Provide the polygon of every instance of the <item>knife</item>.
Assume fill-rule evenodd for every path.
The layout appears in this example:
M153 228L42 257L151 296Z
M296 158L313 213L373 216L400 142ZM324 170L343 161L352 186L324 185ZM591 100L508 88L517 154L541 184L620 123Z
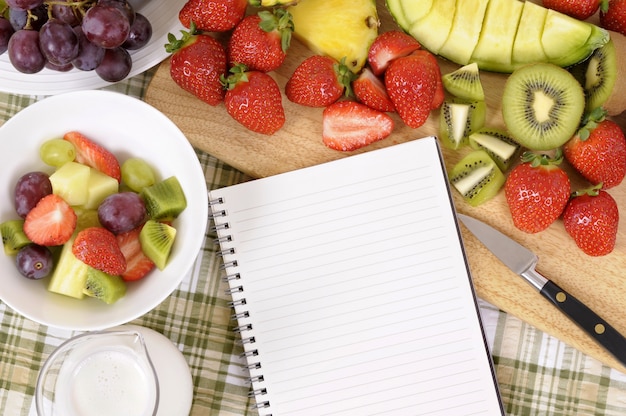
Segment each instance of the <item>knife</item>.
M481 221L472 217L458 213L457 216L470 231L503 263L514 272L522 277L563 313L567 316L616 358L621 364L626 365L626 338L603 319L580 301L535 270L539 258L533 252L504 234Z

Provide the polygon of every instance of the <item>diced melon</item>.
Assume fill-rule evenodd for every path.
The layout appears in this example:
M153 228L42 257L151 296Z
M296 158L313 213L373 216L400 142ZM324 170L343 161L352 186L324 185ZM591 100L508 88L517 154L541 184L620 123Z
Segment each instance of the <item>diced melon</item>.
M98 207L106 197L119 192L119 184L117 180L93 168L90 168L91 171L88 185L88 195L87 200L84 205L84 208L89 209L94 209Z
M64 244L60 254L59 259L55 268L48 286L49 291L71 297L81 299L85 297L83 291L87 278L89 266L75 257L71 250L76 233L68 242Z
M73 206L78 205L84 205L88 199L88 188L91 168L85 165L75 162L67 162L55 171L49 178L52 185L53 192L63 198L68 204Z

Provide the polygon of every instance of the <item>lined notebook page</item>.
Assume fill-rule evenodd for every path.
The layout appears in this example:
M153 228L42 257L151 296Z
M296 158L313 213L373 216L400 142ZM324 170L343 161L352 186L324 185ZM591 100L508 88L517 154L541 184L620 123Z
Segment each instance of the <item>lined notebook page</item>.
M211 201L221 197L222 203L213 206L214 213L223 210L225 216L216 218L215 223L229 226L219 232L220 237L230 236L231 241L222 243L222 250L235 249L224 257L240 329L259 406L261 415L494 415L503 414L454 213L436 138L429 137L325 164L212 191Z

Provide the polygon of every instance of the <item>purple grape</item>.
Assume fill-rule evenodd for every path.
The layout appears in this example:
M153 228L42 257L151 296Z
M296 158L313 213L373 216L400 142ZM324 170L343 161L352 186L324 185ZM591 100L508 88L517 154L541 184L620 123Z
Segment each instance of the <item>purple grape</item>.
M25 10L21 10L13 8L9 8L9 19L15 31L22 29L30 29L38 31L48 19L48 14L46 6L42 4L42 5L36 7L30 11L31 17L29 17L29 11Z
M20 72L30 74L39 72L45 67L46 59L39 47L39 31L22 29L15 32L11 37L8 44L8 53L11 64Z
M45 57L53 64L60 66L70 63L79 54L79 44L78 39L74 31L70 25L57 19L51 19L43 25L39 32L39 38L40 48Z
M43 4L43 0L5 0L6 4L11 8L22 10L31 10Z
M120 10L127 18L130 24L133 25L136 14L134 9L132 5L128 1L124 0L98 0L97 5L104 6L111 6L116 8Z
M90 41L104 48L109 49L119 47L127 38L130 31L130 22L124 13L119 9L113 6L102 6L97 4L88 9L83 18L82 25L83 32Z
M59 2L49 5L49 9L52 17L61 20L61 21L70 25L73 27L80 24L80 15L76 8L71 6L70 3L74 0L65 0L66 5L62 4L63 0L59 0Z
M8 20L0 16L0 55L7 51L10 36L14 33L14 29Z
M34 171L27 173L20 177L16 183L14 190L14 201L16 212L20 217L25 218L29 211L45 196L52 193L52 186L48 175L43 172Z
M74 67L71 63L60 65L47 61L44 67L54 71L61 72L67 72L73 69Z
M113 233L118 234L132 230L142 224L146 218L146 209L145 204L141 196L133 192L122 192L108 196L98 207L98 218L101 225Z
M19 272L24 276L30 279L41 279L49 275L53 268L53 257L51 251L47 247L35 244L29 244L22 248L16 255L16 264Z
M98 76L104 80L110 82L117 82L123 80L129 74L132 67L132 59L128 51L122 47L118 47L113 49L106 49L104 57L100 65L95 70Z
M74 27L74 30L78 39L79 45L79 50L78 55L72 62L73 66L79 70L88 71L96 69L101 63L105 54L105 49L90 42L83 33L80 25Z
M152 36L152 27L150 22L144 15L137 13L133 24L131 25L128 37L121 47L123 47L128 50L136 50L141 48L148 43Z

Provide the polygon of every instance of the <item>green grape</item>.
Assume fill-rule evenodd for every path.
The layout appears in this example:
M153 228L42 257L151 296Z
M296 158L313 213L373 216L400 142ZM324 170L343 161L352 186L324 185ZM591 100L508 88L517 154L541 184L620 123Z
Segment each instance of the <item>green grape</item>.
M40 146L40 157L42 161L48 165L55 167L59 167L66 163L74 160L76 155L76 151L73 144L63 139L49 139Z
M131 158L122 163L121 171L122 182L126 184L130 189L136 192L140 192L145 187L153 185L156 181L154 170L152 168L147 162L140 158Z

